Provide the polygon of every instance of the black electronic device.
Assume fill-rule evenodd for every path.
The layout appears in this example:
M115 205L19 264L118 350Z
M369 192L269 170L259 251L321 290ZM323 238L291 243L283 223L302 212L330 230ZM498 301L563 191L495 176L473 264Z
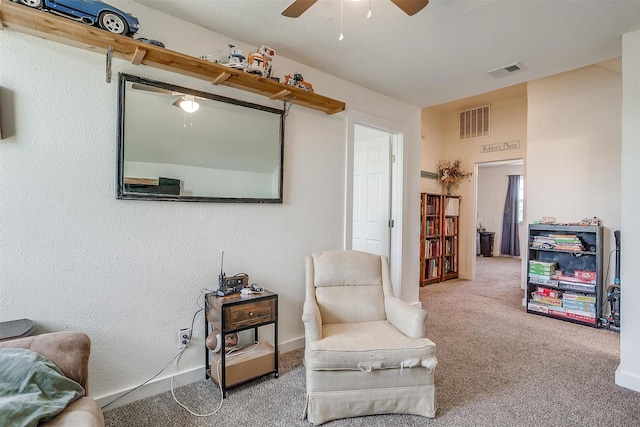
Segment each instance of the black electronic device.
M226 287L228 288L232 288L235 292L239 292L248 285L248 276L245 274L240 274L230 277L226 277L223 279Z
M226 277L223 269L224 257L224 251L222 252L221 263L221 267L220 274L218 277L218 289L216 292L217 296L226 296L234 292L234 290L233 289L229 289L226 285Z
M244 274L240 274L230 277L226 277L223 266L224 258L224 252L223 250L221 260L221 267L220 274L218 277L218 289L216 292L217 296L226 296L231 294L235 292L239 292L248 285L248 275Z

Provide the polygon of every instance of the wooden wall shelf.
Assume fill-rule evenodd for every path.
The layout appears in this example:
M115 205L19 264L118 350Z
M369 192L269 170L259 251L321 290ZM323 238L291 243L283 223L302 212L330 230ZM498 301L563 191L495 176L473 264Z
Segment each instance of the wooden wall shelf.
M119 35L91 26L22 5L16 4L8 0L0 0L0 31L4 28L106 55L108 47L113 46L113 56L130 61L137 65L142 64L170 71L208 81L216 85L220 84L259 94L274 99L285 101L293 99L294 104L333 114L345 111L345 103L262 77L236 70L208 61L135 40L129 37Z

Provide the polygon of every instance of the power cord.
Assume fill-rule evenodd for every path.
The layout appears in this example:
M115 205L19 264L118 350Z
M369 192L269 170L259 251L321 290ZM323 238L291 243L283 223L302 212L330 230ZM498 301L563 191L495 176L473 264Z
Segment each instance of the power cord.
M101 409L104 409L136 390L145 385L165 371L165 370L172 362L176 361L176 367L177 365L177 361L188 346L190 340L193 334L193 327L195 323L195 319L198 313L202 312L205 308L201 308L195 312L192 318L190 333L188 340L184 347L158 372L153 376L139 385L101 407ZM173 380L173 373L170 379ZM206 290L204 288L201 292Z
M171 394L175 402L186 410L192 415L198 417L208 417L216 414L221 408L224 400L221 382L218 386L220 391L220 401L218 407L212 412L205 414L199 414L194 412L176 398L174 390L173 383L174 374L172 374L170 381ZM254 347L246 351L241 351L250 346L251 344L241 348L234 348L225 353L227 357L232 357L250 353L258 349L259 343L253 343ZM217 378L221 378L221 358L218 358L216 365ZM180 354L175 358L174 373L176 372Z
M180 356L186 348L186 346L182 349L156 374L141 384L132 389L103 406L102 405L101 410L106 408L115 402L143 386L155 378L159 375L175 360L179 359Z
M170 381L170 387L172 396L175 402L186 410L192 415L198 417L208 417L216 414L221 408L224 400L222 387L223 386L219 385L220 393L220 401L218 407L213 411L209 413L205 414L199 414L194 412L186 406L186 405L179 401L175 395L173 384L173 379L178 366L179 357L175 358L174 372L171 376ZM220 358L218 361L216 370L219 378L220 378ZM180 356L181 352L178 356Z

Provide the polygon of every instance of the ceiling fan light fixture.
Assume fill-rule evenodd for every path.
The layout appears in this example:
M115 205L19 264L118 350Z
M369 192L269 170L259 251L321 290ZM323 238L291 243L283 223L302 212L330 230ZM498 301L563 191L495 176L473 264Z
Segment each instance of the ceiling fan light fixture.
M181 99L179 103L180 108L182 109L187 113L193 113L199 109L199 103L195 101L195 100L194 96L190 95L184 95Z

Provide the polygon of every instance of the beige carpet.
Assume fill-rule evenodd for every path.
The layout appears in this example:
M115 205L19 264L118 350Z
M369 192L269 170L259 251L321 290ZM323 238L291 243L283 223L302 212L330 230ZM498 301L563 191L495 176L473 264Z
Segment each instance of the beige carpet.
M523 292L520 288L520 261L514 258L477 258L478 278L474 281L455 280L420 288L420 298L429 315L427 334L437 345L438 366L435 373L439 411L435 419L404 415L374 416L340 420L324 424L332 427L349 426L640 426L640 394L614 385L614 373L619 363L619 335L615 333L526 313L522 305ZM283 355L280 378L265 378L231 390L219 413L209 418L194 417L176 404L168 392L105 412L107 427L136 426L309 426L301 417L305 400L304 370L301 364L301 350ZM208 412L217 406L221 395L210 380L177 389L178 398L195 411Z

